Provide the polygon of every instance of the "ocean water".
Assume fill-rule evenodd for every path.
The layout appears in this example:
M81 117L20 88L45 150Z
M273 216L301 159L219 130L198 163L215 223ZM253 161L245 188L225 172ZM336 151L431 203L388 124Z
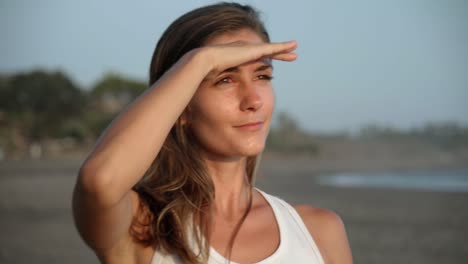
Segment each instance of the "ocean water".
M463 169L461 170L441 170L397 172L371 173L340 173L328 175L323 175L318 177L318 183L326 186L345 187L365 187L407 189L452 192L468 192L468 169Z

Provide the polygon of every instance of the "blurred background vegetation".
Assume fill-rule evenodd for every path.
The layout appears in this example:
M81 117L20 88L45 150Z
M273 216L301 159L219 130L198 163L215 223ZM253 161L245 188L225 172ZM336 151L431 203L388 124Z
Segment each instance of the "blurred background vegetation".
M108 73L88 89L81 88L63 72L50 72L42 70L33 71L0 76L0 159L51 158L81 155L89 150L102 132L122 109L145 90L147 86L145 82L124 77L115 73ZM297 121L287 112L275 113L275 119L267 143L267 152L282 155L296 154L337 158L341 155L362 155L366 153L373 156L384 151L388 156L389 150L384 146L391 146L393 156L408 153L408 148L412 149L414 154L438 151L451 154L452 158L461 159L468 158L468 128L453 122L427 124L423 127L404 130L372 124L362 128L359 133L340 132L325 134L316 133L303 129ZM421 150L414 152L415 148ZM398 146L402 147L399 151Z

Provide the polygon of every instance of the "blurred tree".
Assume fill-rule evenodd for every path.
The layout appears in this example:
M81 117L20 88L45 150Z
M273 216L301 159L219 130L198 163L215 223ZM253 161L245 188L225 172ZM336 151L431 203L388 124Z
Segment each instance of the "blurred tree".
M360 139L393 142L402 142L406 141L417 142L422 142L431 144L431 145L445 149L454 149L466 147L468 146L468 128L454 122L442 122L438 123L429 123L420 128L412 128L407 130L391 128L387 126L380 126L375 124L367 125L360 130Z
M114 73L111 73L106 75L94 85L89 94L88 103L84 119L89 128L94 136L98 137L102 132L122 109L147 89L147 85L143 82L135 80L124 78Z
M309 133L301 129L297 121L291 116L285 112L279 112L276 118L277 120L277 125L271 128L269 135L267 139L267 145L266 147L267 151L271 151L280 153L289 154L295 153L300 154L307 154L316 155L320 149Z
M101 80L100 79L92 89L90 95L91 102L96 108L109 113L115 113L121 110L125 105L129 103L146 90L147 86L145 83L138 81L124 78L114 73L106 74Z
M460 126L459 124L452 122L446 122L444 123L430 123L426 124L423 128L418 131L417 135L421 138L435 145L445 149L455 149L468 146L468 128Z
M288 113L284 112L280 112L277 117L278 122L277 131L283 135L284 136L293 136L293 134L297 134L301 132L301 130L296 120L289 115Z
M70 118L74 118L78 117L85 103L85 97L82 91L75 86L70 79L61 72L49 73L42 71L32 71L34 72L17 74L12 76L6 81L2 81L0 87L0 111L4 113L6 121L11 126L19 128L24 136L31 141L37 141L43 138L54 137L60 133L61 125Z

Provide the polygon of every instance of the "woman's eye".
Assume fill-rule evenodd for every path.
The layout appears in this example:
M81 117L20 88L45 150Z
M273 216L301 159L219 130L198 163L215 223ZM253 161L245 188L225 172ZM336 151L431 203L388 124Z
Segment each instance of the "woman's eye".
M232 81L233 80L229 77L224 77L226 78L223 78L217 81L216 84L216 85L220 84L231 83Z
M272 80L273 78L273 76L269 75L261 75L257 76L257 79L262 80Z

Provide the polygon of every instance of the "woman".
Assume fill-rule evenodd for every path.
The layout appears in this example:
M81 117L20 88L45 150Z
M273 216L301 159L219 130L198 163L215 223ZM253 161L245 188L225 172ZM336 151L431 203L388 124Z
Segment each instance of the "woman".
M352 263L351 255L343 225L339 217L330 211L306 206L292 207L280 199L253 188L256 168L267 137L274 105L274 97L271 84L272 72L271 60L294 61L296 42L269 43L269 37L255 10L250 7L232 3L220 3L196 9L184 15L171 24L159 41L152 58L150 70L150 88L121 113L106 130L81 168L75 188L73 203L76 224L81 235L103 263L222 263L227 260L242 263Z

